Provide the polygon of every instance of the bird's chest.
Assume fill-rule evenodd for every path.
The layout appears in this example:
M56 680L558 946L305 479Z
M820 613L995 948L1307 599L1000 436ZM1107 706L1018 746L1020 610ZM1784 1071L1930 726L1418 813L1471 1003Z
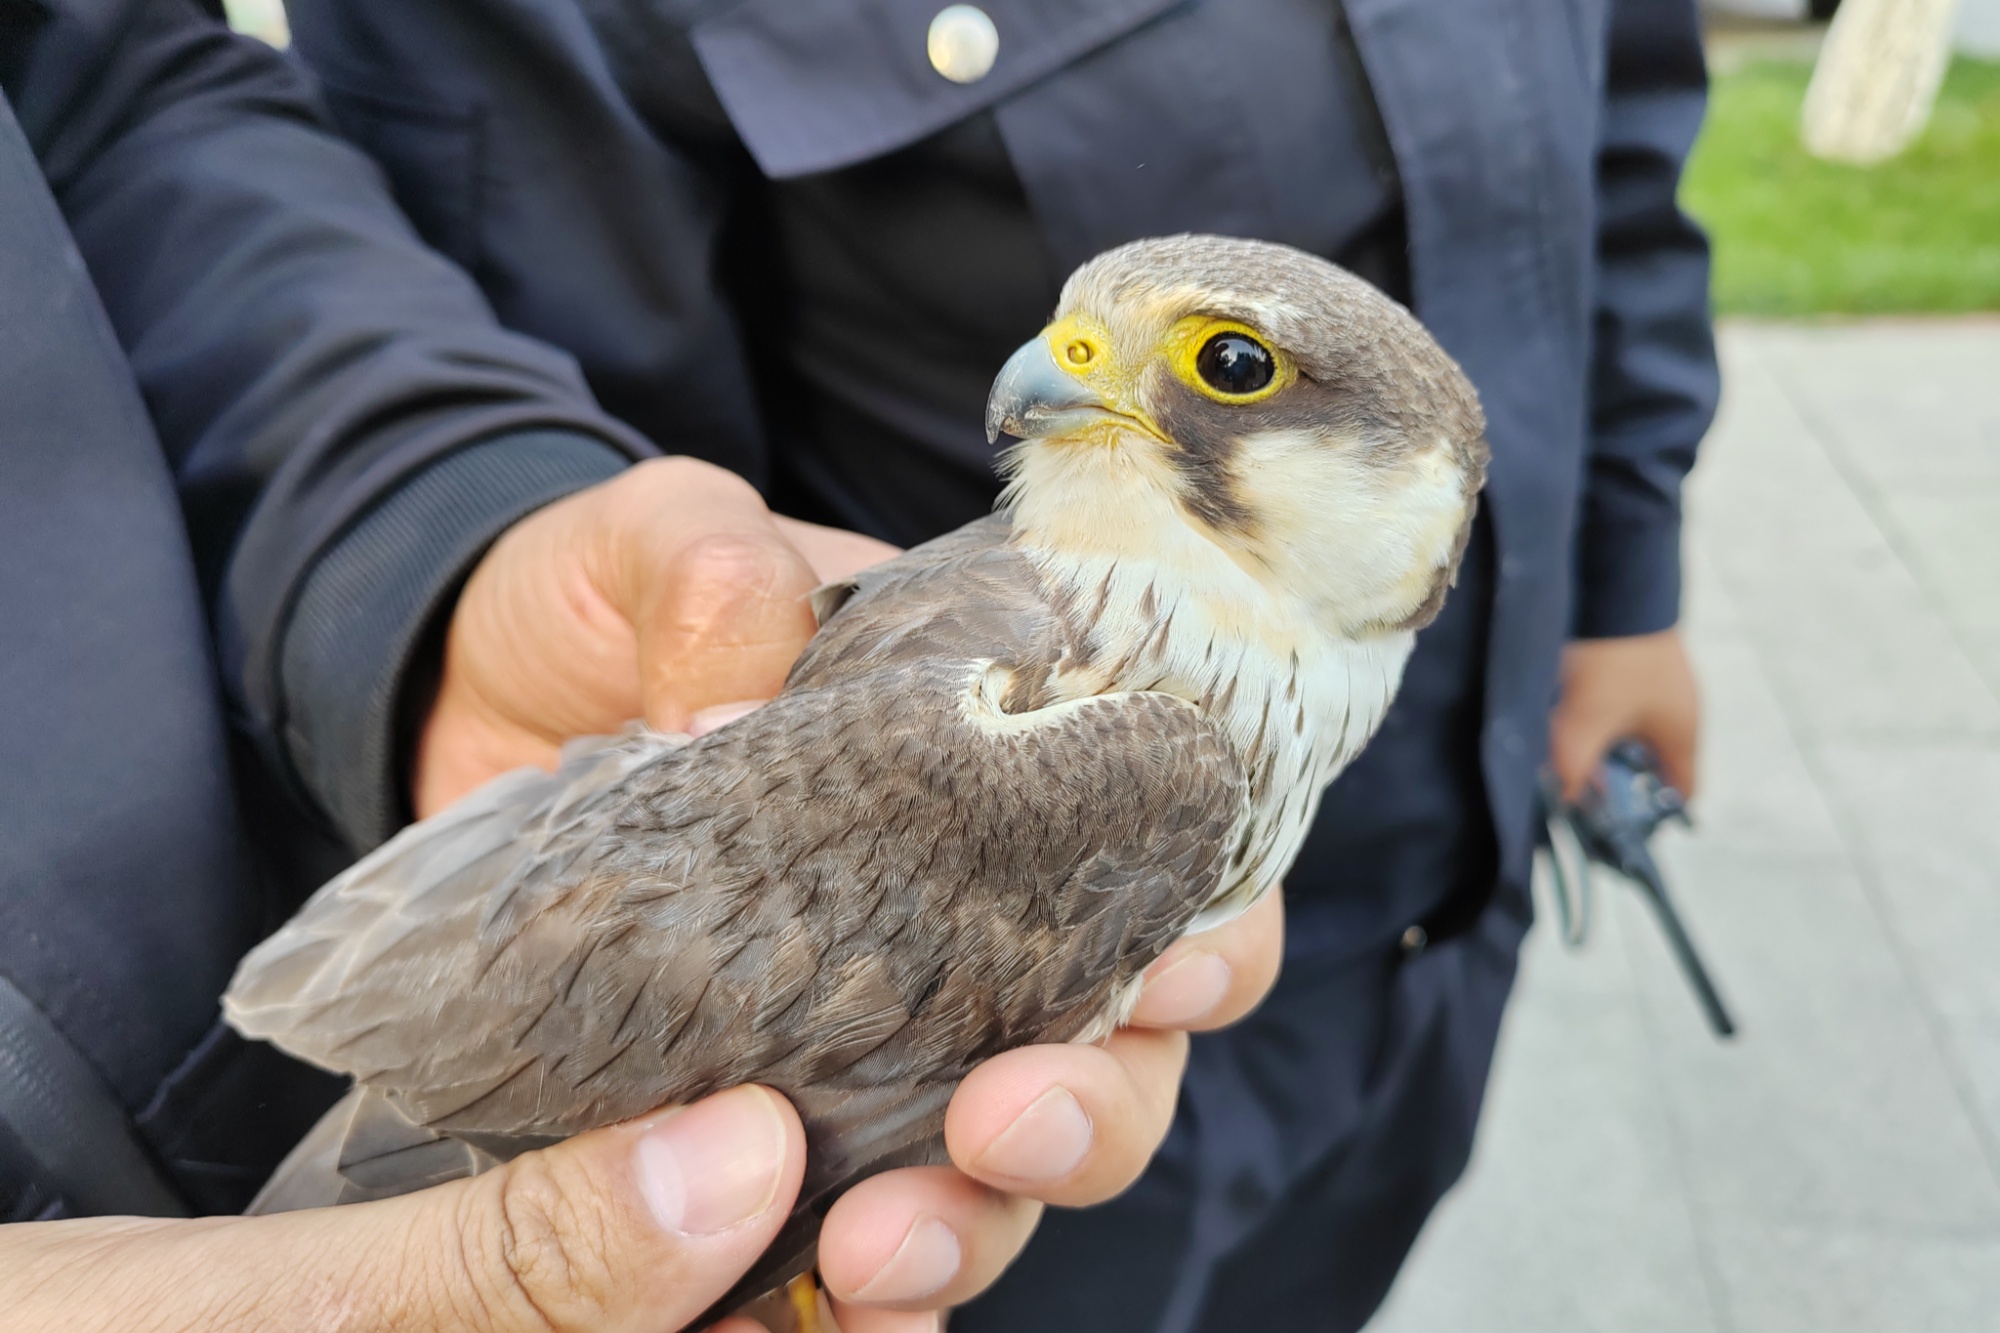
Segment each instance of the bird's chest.
M1173 694L1195 703L1231 741L1242 763L1249 787L1225 874L1200 924L1216 924L1240 911L1279 882L1299 851L1325 788L1371 737L1392 699L1408 649L1408 634L1365 643L1335 639L1239 596L1224 600L1179 583L1167 571L1125 569L1110 572L1090 600L1084 658L1057 672L1056 693L1069 696L1144 689Z
M1248 778L1248 801L1229 869L1201 924L1214 924L1243 909L1281 882L1303 844L1325 788L1363 746L1385 711L1395 684L1370 663L1326 662L1303 657L1268 678L1260 678L1259 664L1245 661L1235 679L1209 704L1216 719L1236 743Z

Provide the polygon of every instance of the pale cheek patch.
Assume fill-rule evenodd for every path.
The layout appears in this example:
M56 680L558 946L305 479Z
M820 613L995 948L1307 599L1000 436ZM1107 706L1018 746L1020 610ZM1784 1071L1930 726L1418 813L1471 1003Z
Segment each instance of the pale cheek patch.
M1412 611L1429 597L1439 571L1449 563L1467 515L1463 476L1449 458L1447 447L1442 446L1417 460L1416 475L1406 484L1402 508L1407 512L1411 566L1400 590L1408 599L1407 611Z
M1386 470L1366 458L1366 443L1284 432L1242 439L1233 469L1237 493L1258 518L1260 551L1287 591L1321 605L1344 625L1397 623L1427 599L1438 571L1449 559L1464 513L1463 479L1444 444Z

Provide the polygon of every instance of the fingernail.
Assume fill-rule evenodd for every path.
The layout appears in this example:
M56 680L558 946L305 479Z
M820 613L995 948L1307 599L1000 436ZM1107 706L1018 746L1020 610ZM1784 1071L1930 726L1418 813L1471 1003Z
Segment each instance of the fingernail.
M1057 1084L1035 1100L975 1158L974 1166L982 1173L1024 1183L1052 1182L1066 1177L1080 1165L1091 1147L1095 1129L1086 1111L1068 1089Z
M746 700L716 705L698 711L691 716L687 733L692 737L699 737L747 715L763 705L766 700Z
M855 1299L866 1302L896 1302L918 1300L938 1292L956 1276L962 1261L960 1241L950 1226L936 1216L922 1215L913 1223L899 1247L878 1272L856 1291Z
M661 1227L685 1235L709 1235L727 1231L763 1214L774 1202L784 1162L786 1128L770 1095L759 1088L747 1087L717 1095L665 1118L640 1139L636 1149L639 1186Z
M1164 971L1147 978L1140 998L1131 1015L1132 1022L1149 1026L1172 1027L1197 1022L1215 1011L1228 995L1233 975L1230 965L1220 955L1204 950L1191 950Z

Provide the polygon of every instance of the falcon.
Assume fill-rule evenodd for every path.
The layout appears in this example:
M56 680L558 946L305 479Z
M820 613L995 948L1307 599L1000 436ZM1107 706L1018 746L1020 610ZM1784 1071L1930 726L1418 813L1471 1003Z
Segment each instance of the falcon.
M1405 309L1333 264L1281 245L1205 235L1133 242L1088 262L1066 282L1052 324L1008 359L991 390L985 428L1015 436L996 513L812 596L820 627L774 701L698 739L640 732L570 747L556 772L516 771L409 829L333 881L243 962L224 1000L237 1030L354 1079L354 1087L282 1165L254 1212L379 1198L463 1176L575 1133L754 1080L790 1097L808 1133L807 1177L790 1222L723 1308L773 1289L812 1266L819 1220L842 1189L885 1168L943 1161L943 1115L956 1084L980 1061L1016 1045L1101 1039L1131 1011L1146 967L1178 936L1230 919L1280 883L1328 783L1361 750L1387 711L1418 630L1438 614L1467 540L1487 455L1477 397L1459 369Z

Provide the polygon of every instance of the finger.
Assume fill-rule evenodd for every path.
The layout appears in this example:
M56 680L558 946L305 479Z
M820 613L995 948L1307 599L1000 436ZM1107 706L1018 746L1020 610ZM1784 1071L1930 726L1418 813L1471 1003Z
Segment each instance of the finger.
M1550 763L1556 774L1565 800L1574 801L1584 794L1605 754L1629 725L1629 721L1619 714L1582 705L1564 704L1551 717L1550 742Z
M659 730L684 732L693 714L716 705L774 696L816 627L805 596L819 583L811 567L783 536L754 487L721 469L689 459L664 459L638 465L598 492L585 530L592 550L590 582L632 626L637 646L639 697L647 722Z
M688 731L697 715L752 699L774 697L815 627L804 599L813 582L801 559L772 539L745 533L710 533L684 544L649 575L646 608L637 619L641 695L647 722L661 731Z
M992 1282L1025 1244L1042 1211L1038 1202L997 1192L947 1166L902 1169L869 1179L849 1190L830 1210L819 1241L820 1277L837 1302L836 1312L846 1333L850 1323L838 1313L842 1306L871 1306L902 1310L933 1309L966 1301Z
M1697 792L1698 713L1691 709L1661 709L1649 716L1639 735L1652 747L1658 757L1664 779L1685 797L1692 799Z
M806 596L817 583L803 559L775 536L741 532L712 532L686 542L648 576L642 610L637 618L641 691L648 723L662 731L685 731L695 713L713 706L775 696L816 627Z
M1188 1042L1184 1033L1120 1029L1101 1045L1046 1045L1017 1048L982 1063L964 1080L952 1099L946 1115L946 1143L953 1162L968 1175L998 1189L1062 1206L1084 1206L1110 1199L1137 1179L1162 1141L1174 1113Z
M1144 988L1128 1022L1137 1027L1209 1031L1236 1022L1256 1007L1274 984L1282 961L1284 926L1283 894L1275 890L1267 893L1235 920L1178 940L1146 971Z

